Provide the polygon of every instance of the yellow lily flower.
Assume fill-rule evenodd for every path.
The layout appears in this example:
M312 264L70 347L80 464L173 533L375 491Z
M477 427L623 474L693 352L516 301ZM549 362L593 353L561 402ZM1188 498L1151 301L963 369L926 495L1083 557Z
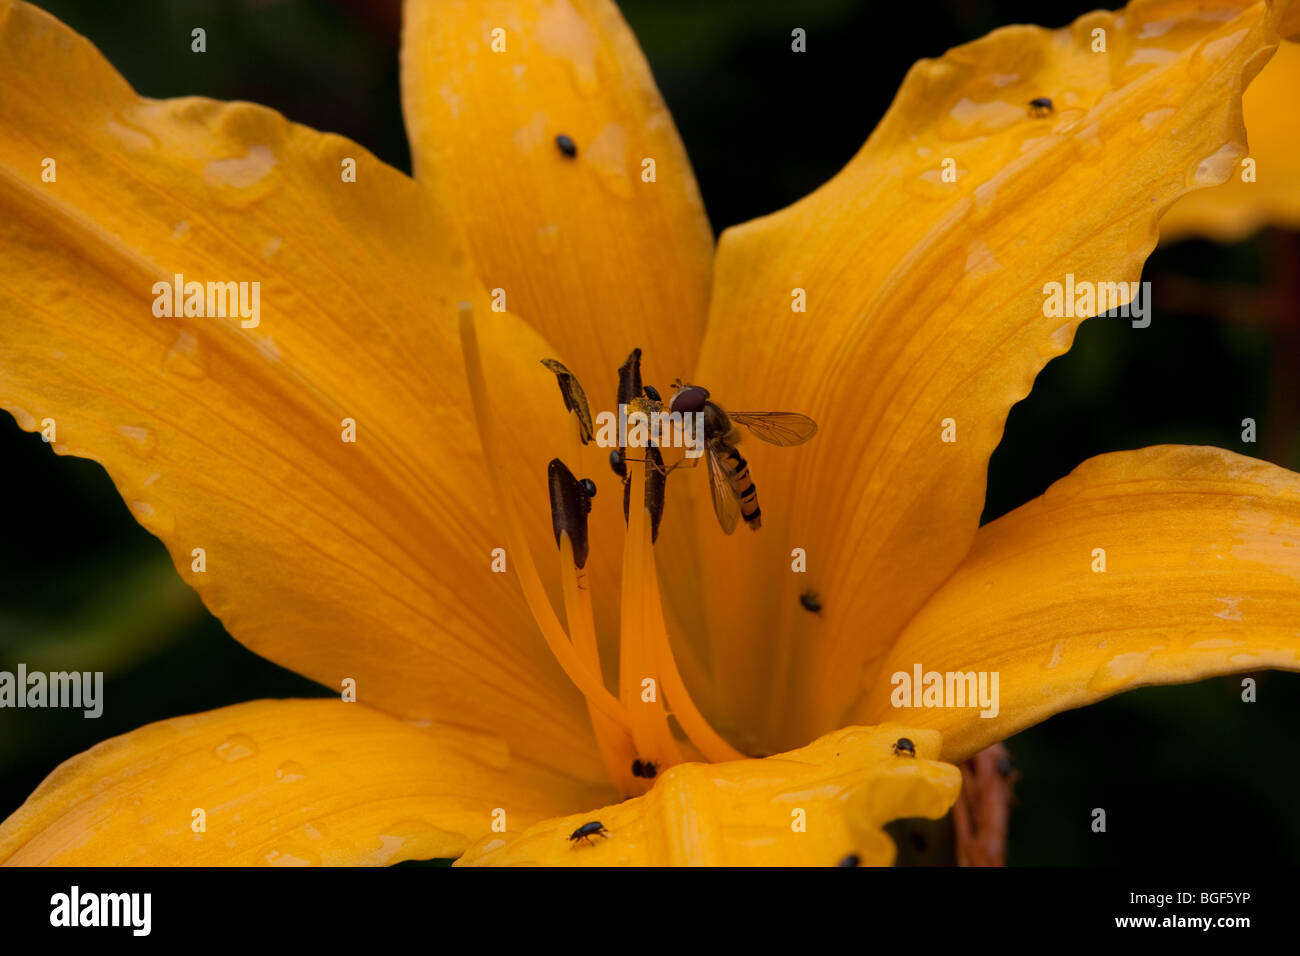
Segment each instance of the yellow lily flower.
M1011 26L912 69L882 124L841 174L793 207L725 232L715 248L686 156L631 33L609 0L408 0L401 81L416 178L392 170L355 143L298 126L257 105L139 98L88 42L25 2L0 0L0 315L0 404L64 453L97 459L229 633L258 653L356 701L258 701L147 726L68 760L0 828L0 861L8 863L381 863L461 855L464 863L890 863L894 849L880 827L894 818L943 815L958 796L957 762L1046 716L1132 687L1263 667L1300 668L1300 475L1216 448L1161 447L1098 457L1019 510L979 529L986 468L1009 410L1087 315L1045 318L1043 286L1070 273L1097 282L1136 282L1162 213L1185 192L1224 181L1245 153L1240 93L1274 51L1283 3L1163 0L1087 15L1060 31ZM818 439L797 449L747 448L764 506L761 532L720 533L700 473L673 472L657 544L635 466L628 523L607 489L593 502L586 561L574 561L578 525L551 526L546 466L556 456L608 488L606 449L580 445L543 359L559 359L599 400L634 347L644 349L646 383L691 376L729 408L792 408L819 422ZM997 707L900 708L892 675L923 670L999 673ZM156 297L178 279L262 283L257 315L159 315Z

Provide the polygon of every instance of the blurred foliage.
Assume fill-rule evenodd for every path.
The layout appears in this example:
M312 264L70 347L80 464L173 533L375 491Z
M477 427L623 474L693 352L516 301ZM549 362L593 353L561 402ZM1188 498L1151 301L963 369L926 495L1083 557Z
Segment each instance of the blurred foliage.
M9 814L56 764L102 740L151 721L261 697L328 695L329 691L260 659L228 637L175 572L161 544L136 524L100 466L87 461L55 458L48 446L0 414L0 492L11 507L0 542L0 669L103 669L109 706L97 721L66 711L0 710L0 816ZM826 180L853 155L882 115L911 64L1011 22L1041 22L1041 5L1017 0L958 0L901 6L863 0L624 0L623 11L637 33L691 155L714 228L719 230L789 204ZM1300 721L1300 674L1267 674L1260 677L1259 703L1242 705L1238 677L1136 691L1053 719L1007 742L1023 777L1012 821L1010 859L1013 864L1248 863L1300 861L1300 826L1292 797L1300 788L1293 729ZM1215 444L1297 468L1297 412L1271 400L1282 383L1275 329L1244 315L1162 311L1162 288L1181 279L1267 286L1266 249L1275 235L1230 247L1191 242L1156 251L1143 276L1155 282L1156 321L1137 334L1121 319L1085 322L1070 353L1048 364L1030 397L1013 409L991 467L986 521L1019 506L1095 453L1172 442ZM398 86L396 2L390 1L198 0L44 0L41 5L89 37L143 95L199 95L261 102L304 124L352 137L392 164L409 171ZM1094 6L1091 2L1054 4L1047 26L1059 26ZM1239 421L1248 416L1259 421L1261 445L1242 446ZM790 30L808 30L808 53L789 54ZM1090 832L1091 809L1107 808L1109 833ZM207 54L190 53L190 29L207 30Z

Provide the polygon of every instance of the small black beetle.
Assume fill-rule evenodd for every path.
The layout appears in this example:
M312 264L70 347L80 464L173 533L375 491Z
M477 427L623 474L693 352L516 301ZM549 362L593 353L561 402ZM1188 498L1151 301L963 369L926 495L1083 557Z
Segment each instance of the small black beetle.
M916 755L914 743L911 739L904 737L898 740L892 747L893 753L897 755L905 754L914 758Z
M585 840L589 845L591 842L591 837L595 835L601 835L608 839L610 835L608 831L600 821L590 821L582 825L570 834L569 839L576 846L578 840Z

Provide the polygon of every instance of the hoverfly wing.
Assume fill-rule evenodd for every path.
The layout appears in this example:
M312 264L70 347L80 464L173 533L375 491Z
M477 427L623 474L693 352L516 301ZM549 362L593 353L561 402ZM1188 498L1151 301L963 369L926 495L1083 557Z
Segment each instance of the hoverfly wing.
M706 457L708 469L710 490L715 513L725 534L731 535L738 524L740 516L740 507L731 485L729 473L716 444L710 441L706 448Z
M780 446L792 446L801 444L814 436L818 429L817 423L806 415L790 412L727 412L733 423L744 425L757 437L766 442Z
M587 398L582 387L576 378L562 363L553 359L542 359L541 363L556 376L566 409L577 416L581 440L584 445L594 439L594 426Z

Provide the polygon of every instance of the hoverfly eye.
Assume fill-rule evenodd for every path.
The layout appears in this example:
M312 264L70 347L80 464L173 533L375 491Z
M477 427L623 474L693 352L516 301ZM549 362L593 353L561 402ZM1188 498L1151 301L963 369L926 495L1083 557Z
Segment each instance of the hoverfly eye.
M594 481L589 478L584 478L580 482L588 498L594 498L597 493L597 487Z
M691 413L699 412L704 406L709 397L708 390L698 386L688 386L679 390L674 396L671 402L671 412Z
M645 386L643 390L647 398L657 403L662 401L660 394L656 388L652 386Z

